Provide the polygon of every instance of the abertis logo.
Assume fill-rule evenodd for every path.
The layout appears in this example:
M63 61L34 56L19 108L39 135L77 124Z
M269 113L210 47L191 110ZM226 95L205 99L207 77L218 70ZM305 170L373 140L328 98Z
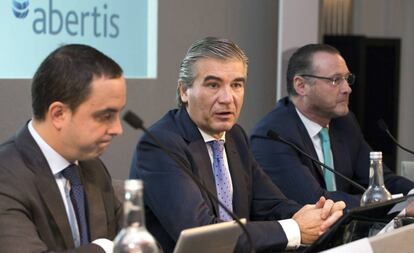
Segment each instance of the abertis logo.
M29 11L29 0L12 0L12 9L14 14L16 18L22 19L26 17L28 15Z

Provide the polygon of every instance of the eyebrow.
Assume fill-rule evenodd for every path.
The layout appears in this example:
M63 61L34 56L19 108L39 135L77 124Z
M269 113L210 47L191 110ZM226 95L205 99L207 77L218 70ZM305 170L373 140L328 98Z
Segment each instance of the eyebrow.
M212 80L218 81L222 81L222 79L216 76L210 75L209 75L204 78L204 82L206 82ZM246 79L244 77L241 77L234 79L233 82L245 82Z
M97 116L107 113L117 113L119 110L112 108L105 108L107 109L100 110L93 113L92 115Z

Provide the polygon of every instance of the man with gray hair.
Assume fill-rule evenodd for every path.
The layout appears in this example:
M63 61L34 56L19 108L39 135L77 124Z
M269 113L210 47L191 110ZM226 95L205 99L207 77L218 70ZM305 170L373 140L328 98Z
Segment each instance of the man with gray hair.
M179 235L183 229L227 221L233 219L216 202L202 191L183 170L187 169L229 209L239 216L248 220L246 227L256 245L256 250L280 250L296 248L301 243L310 244L343 214L344 203L321 198L316 204L303 207L295 202L288 200L266 175L258 165L251 154L245 132L236 122L239 116L243 103L248 61L243 51L235 44L229 40L208 37L195 42L190 48L181 64L177 90L178 109L171 110L148 130L187 167L183 168L161 150L157 144L146 134L138 143L132 163L130 177L143 179L145 183L144 199L146 203L147 227L163 247L164 252L172 252ZM235 250L239 252L247 251L246 238L242 236Z

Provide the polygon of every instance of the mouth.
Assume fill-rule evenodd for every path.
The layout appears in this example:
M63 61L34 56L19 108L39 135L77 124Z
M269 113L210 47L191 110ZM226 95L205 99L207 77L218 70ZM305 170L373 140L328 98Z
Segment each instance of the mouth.
M222 111L214 113L216 117L224 119L226 119L234 116L234 113L231 111Z
M99 145L104 145L105 146L110 144L111 140L112 139L108 140L104 140L99 142L101 144Z
M339 101L337 102L339 103L343 103L341 104L345 103L348 104L349 103L349 99L343 99Z

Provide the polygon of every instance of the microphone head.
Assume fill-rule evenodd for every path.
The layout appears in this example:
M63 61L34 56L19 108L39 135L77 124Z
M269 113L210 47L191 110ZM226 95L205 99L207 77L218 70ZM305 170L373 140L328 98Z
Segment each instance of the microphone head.
M381 130L386 132L388 130L388 126L387 125L383 119L379 119L377 122L377 124Z
M142 129L143 127L143 122L136 114L131 111L128 111L124 114L123 119L123 120L129 124L132 127L136 129Z
M280 139L279 134L270 129L269 131L268 129L267 136L273 139L278 140Z

